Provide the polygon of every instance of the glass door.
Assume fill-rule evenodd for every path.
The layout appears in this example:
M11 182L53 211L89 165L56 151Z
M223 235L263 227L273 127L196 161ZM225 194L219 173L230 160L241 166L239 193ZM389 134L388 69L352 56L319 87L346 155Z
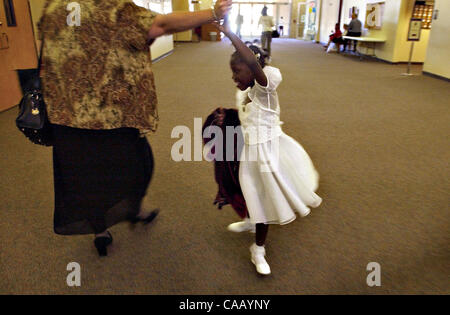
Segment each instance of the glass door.
M229 18L230 26L233 31L236 32L237 26L237 20L238 14L242 15L243 21L241 28L241 35L247 37L260 37L262 32L262 27L258 23L261 16L262 9L266 6L268 15L273 17L273 21L277 30L279 31L281 36L285 37L289 37L289 33L291 16L291 5L288 1L281 3L266 3L259 1L254 3L250 2L237 2L233 3ZM281 31L279 30L281 25Z
M305 30L306 30L305 26L306 18L306 4L305 2L303 3L298 3L297 13L296 26L296 38L301 39L303 39L305 35Z
M317 26L316 28L317 12L317 1L315 0L308 0L307 2L306 13L306 17L305 26L306 30L305 32L304 39L309 40L314 40L316 34Z
M262 26L258 24L261 17L261 13L265 5L268 9L267 10L267 15L273 17L275 24L275 18L274 5L270 4L265 4L267 5L261 4L253 4L252 7L252 20L253 20L251 32L251 36L260 36L262 32Z
M243 17L243 22L241 30L241 34L244 36L251 36L252 34L252 26L253 22L252 17L252 5L250 4L237 4L240 6L240 10L241 14Z
M259 20L261 16L261 12L265 4L268 9L267 14L273 17L275 25L277 20L276 15L276 8L274 4L252 3L248 2L246 3L234 3L230 15L230 26L233 31L236 31L237 27L236 21L239 13L243 16L243 22L241 28L241 32L242 36L251 37L259 37L262 31L262 27L258 25ZM289 23L286 18L286 23Z

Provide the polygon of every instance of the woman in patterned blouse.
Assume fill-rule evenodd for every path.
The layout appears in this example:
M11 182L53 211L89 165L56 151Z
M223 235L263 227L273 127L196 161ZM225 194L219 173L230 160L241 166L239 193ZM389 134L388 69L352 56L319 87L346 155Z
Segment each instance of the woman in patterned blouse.
M112 238L107 229L117 223L127 220L135 223L141 221L148 224L157 214L157 210L149 212L141 211L141 205L151 178L153 167L153 156L145 134L156 131L158 119L156 93L148 46L159 36L190 29L223 18L231 7L231 0L218 0L213 9L194 12L178 12L165 15L159 15L149 10L137 6L130 0L83 0L73 9L67 7L67 1L52 0L47 2L40 26L43 42L43 91L50 122L54 124L54 142L53 153L55 200L54 231L58 234L68 235L79 234L96 234L94 243L100 256L107 255L107 246L112 243ZM70 23L74 15L76 23Z

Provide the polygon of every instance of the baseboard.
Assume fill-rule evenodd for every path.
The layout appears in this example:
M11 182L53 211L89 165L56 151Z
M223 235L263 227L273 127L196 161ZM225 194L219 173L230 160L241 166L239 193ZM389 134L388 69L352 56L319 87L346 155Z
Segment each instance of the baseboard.
M408 65L408 62L395 62L391 64L398 65ZM422 65L425 63L421 62L411 62L412 65Z
M450 78L448 78L438 75L425 71L423 71L423 74L437 79L443 80L449 82L450 82Z
M18 108L18 104L16 105L12 105L14 106L4 108L0 108L0 114L6 113L6 112L14 110L17 110L17 114L19 113Z
M173 53L174 50L172 48L172 50L162 55L157 58L156 57L153 61L152 59L152 64L157 62Z
M374 58L378 60L379 61L392 65L406 65L409 63L407 62L394 62L383 59L380 58L375 56ZM422 65L425 63L421 62L411 62L412 65Z

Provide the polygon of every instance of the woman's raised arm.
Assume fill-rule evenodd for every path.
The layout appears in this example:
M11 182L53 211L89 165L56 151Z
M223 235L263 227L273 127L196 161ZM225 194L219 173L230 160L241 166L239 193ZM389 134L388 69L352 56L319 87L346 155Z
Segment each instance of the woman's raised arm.
M210 23L223 18L228 13L232 5L232 0L217 0L213 9L197 11L195 12L176 12L164 15L158 15L155 19L148 33L148 41L151 42L155 39L160 36L174 33L191 29L206 23Z

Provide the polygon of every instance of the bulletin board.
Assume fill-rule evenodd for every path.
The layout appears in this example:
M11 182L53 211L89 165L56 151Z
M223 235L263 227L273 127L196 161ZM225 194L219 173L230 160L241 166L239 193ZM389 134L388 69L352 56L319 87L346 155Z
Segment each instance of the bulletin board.
M417 19L421 19L422 21L422 29L431 29L431 25L433 14L434 6L432 2L428 2L422 1L420 2L416 2L413 10L413 14L412 18Z
M411 18L408 34L408 41L420 41L421 32L422 26L422 19L418 18L413 18L412 20Z

